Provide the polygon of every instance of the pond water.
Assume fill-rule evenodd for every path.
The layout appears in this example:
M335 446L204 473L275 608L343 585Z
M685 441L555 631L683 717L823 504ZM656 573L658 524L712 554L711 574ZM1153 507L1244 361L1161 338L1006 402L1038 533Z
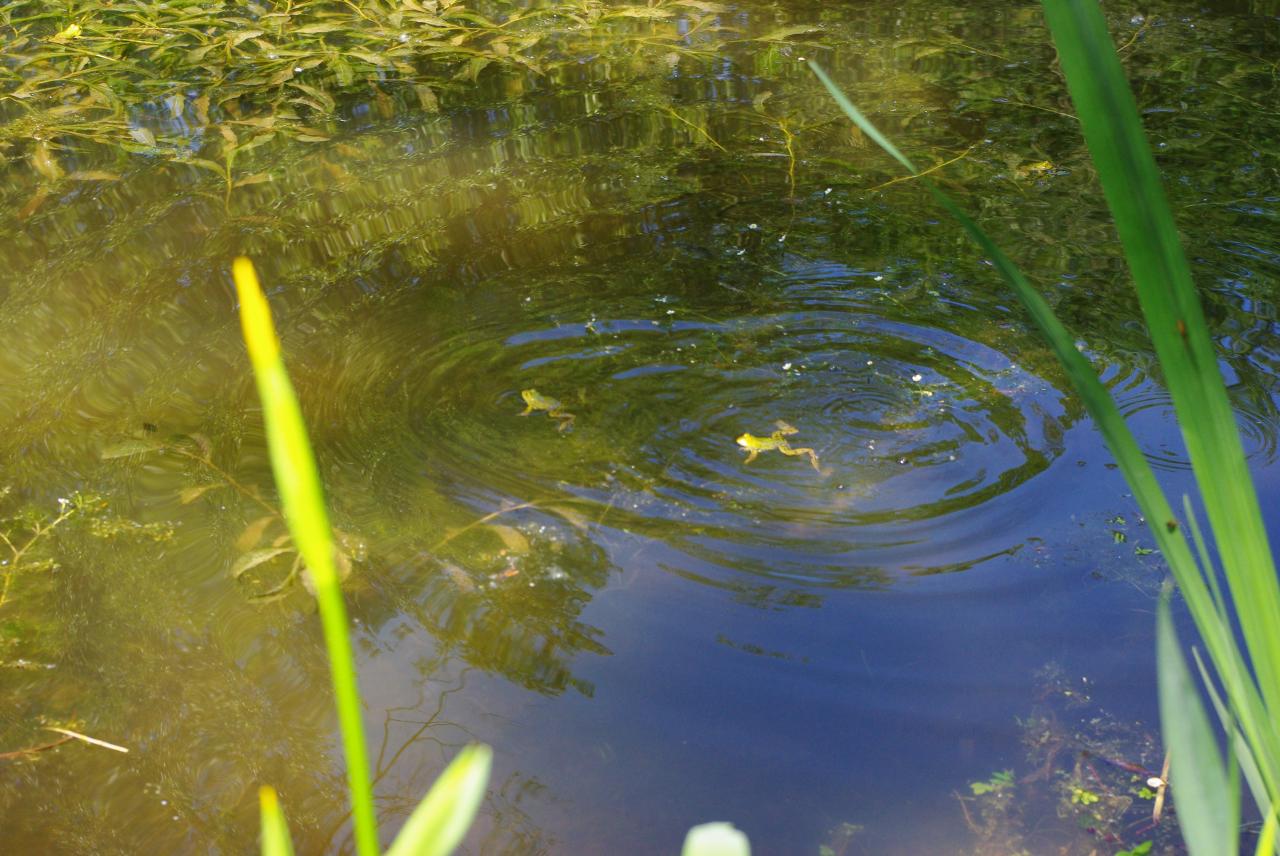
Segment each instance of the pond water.
M668 18L625 18L596 49L549 47L540 73L490 69L428 101L391 81L334 90L334 112L308 139L268 139L236 159L233 185L185 159L217 150L217 136L186 113L136 113L131 125L181 141L165 156L98 145L58 148L66 181L13 148L0 184L0 481L4 516L49 522L76 492L97 496L41 538L0 595L0 752L49 742L55 724L130 748L128 756L78 742L2 764L0 826L8 853L246 853L256 848L258 784L278 786L301 853L351 852L344 787L319 622L285 555L268 556L280 533L257 398L240 339L228 269L234 254L252 255L268 289L351 567L347 580L383 824L394 831L458 747L479 740L496 748L494 775L469 853L673 853L693 823L732 819L761 853L1113 852L1149 839L1179 851L1172 818L1150 830L1151 805L1118 762L1159 771L1154 684L1154 603L1164 572L1132 499L1082 406L999 278L927 196L842 120L800 58L815 56L874 118L966 204L1047 294L1115 393L1170 492L1192 490L1185 458L1037 5L747 3L670 5ZM1280 23L1274 3L1107 5L1194 264L1265 507L1279 499L1276 319ZM781 419L816 460L765 450L749 464L735 437L772 435ZM558 399L569 420L523 412L525 389ZM714 37L690 24L713 16Z

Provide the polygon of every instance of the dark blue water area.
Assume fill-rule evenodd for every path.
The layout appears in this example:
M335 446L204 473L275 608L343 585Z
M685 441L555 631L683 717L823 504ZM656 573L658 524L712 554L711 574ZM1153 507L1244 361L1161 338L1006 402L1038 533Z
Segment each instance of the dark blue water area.
M467 701L484 714L469 721L474 736L493 743L498 750L495 782L533 777L545 791L525 809L554 833L554 853L673 853L691 824L728 819L750 834L756 854L814 852L842 823L860 824L857 853L960 853L970 836L956 796L1001 768L1028 772L1021 724L1038 701L1044 667L1054 665L1099 711L1157 732L1154 645L1155 603L1164 568L1155 561L1106 560L1106 546L1125 557L1147 539L1126 484L1087 422L1067 432L1068 455L1009 497L1022 512L1012 533L1024 548L955 573L899 577L879 589L801 587L799 595L774 581L746 581L667 544L616 531L605 542L618 571L583 611L580 620L599 629L610 655L582 655L573 664L575 675L593 690L550 697L513 693L505 682L477 674L467 685ZM1190 472L1175 469L1161 474L1171 497L1191 489ZM422 649L402 641L379 667L403 673L395 662ZM1112 546L1107 520L1126 516L1130 541ZM1280 482L1270 467L1259 478L1264 500L1273 499ZM381 670L364 668L366 684Z

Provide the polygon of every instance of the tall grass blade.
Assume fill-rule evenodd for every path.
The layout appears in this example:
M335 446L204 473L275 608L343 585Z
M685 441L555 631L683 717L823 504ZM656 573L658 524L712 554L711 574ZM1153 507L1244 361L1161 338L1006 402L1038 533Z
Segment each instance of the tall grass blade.
M1157 661L1162 731L1171 756L1171 782L1177 801L1177 813L1184 837L1192 856L1232 856L1238 852L1237 823L1238 807L1232 805L1231 791L1236 785L1228 779L1216 739L1202 701L1181 653L1174 629L1167 590L1160 600L1157 621Z
M259 791L260 799L261 848L262 856L295 856L286 820L280 807L277 795L274 789L264 785Z
M1081 125L1126 253L1143 312L1175 407L1259 686L1267 710L1280 713L1280 585L1231 406L1218 367L1217 359L1169 206L1128 85L1096 0L1047 0L1043 4ZM1280 782L1268 782L1274 796Z
M1139 299L1172 395L1220 555L1227 586L1248 649L1247 658L1236 642L1206 549L1200 544L1204 565L1198 565L1147 462L1088 361L1071 347L1072 341L1041 297L981 229L925 177L920 180L988 255L1018 295L1060 359L1115 456L1178 583L1224 689L1230 713L1248 747L1264 792L1256 800L1265 811L1280 795L1280 733L1276 726L1280 697L1280 588L1229 402L1186 261L1133 102L1095 0L1046 0L1045 7L1080 118L1133 272ZM811 62L815 73L843 108L849 104L822 69ZM846 115L875 140L869 121L853 108ZM888 152L907 167L911 162L893 148Z
M469 828L484 797L492 760L492 751L488 746L472 745L464 748L441 775L402 828L385 856L448 856L459 844Z
M1255 856L1263 856L1275 852L1277 845L1277 829L1280 824L1280 819L1273 810L1266 814L1266 819L1255 850Z
M251 260L241 257L233 262L233 274L239 299L242 328L263 408L272 467L288 525L313 581L330 663L331 677L346 760L356 851L361 856L378 856L379 846L353 651L348 633L348 621L334 560L334 547L319 476L298 402L282 359L269 308Z

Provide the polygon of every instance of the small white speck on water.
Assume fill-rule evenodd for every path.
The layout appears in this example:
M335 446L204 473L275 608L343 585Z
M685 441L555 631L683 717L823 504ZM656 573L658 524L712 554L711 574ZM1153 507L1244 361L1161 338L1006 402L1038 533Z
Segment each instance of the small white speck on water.
M873 281L878 282L883 281L884 277L882 275L878 275L874 277L873 276Z
M917 373L911 376L911 381L919 383L923 378L922 374Z
M782 365L782 368L784 371L789 370L793 367L791 362L787 362Z
M872 360L867 360L866 363L867 366L872 366L874 365L874 361Z

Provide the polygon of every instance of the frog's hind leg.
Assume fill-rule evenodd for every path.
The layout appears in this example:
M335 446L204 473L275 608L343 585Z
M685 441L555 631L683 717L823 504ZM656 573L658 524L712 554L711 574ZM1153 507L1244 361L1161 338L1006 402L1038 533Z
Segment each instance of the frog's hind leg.
M779 447L779 450L785 454L791 456L808 455L813 468L817 471L821 472L818 457L815 451L811 448L804 447L800 448L796 448L785 445Z
M779 433L785 436L789 436L799 433L799 429L795 427L783 420L776 420L774 424L777 428Z
M562 413L551 413L550 415L559 420L558 431L562 433L566 432L572 428L576 417L572 414Z

